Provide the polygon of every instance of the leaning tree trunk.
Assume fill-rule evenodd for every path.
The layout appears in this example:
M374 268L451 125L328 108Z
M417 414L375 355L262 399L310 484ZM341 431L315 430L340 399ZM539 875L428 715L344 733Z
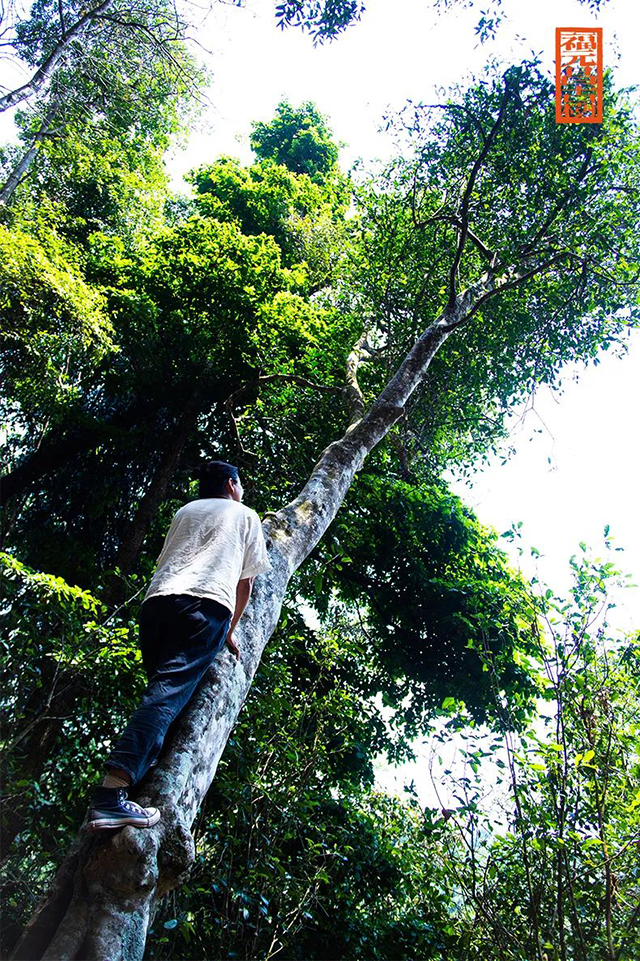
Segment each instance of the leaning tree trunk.
M96 19L105 14L116 0L102 0L94 8L84 8L80 17L65 31L56 45L32 76L25 84L0 96L0 113L29 98L43 87L49 84L57 69L68 54L73 44L83 39L88 30Z
M0 205L8 204L17 188L29 171L38 153L41 143L51 135L51 130L59 112L60 106L59 101L56 97L48 106L42 119L40 129L35 132L29 146L14 166L5 182L0 189Z
M148 927L158 901L184 878L195 858L191 827L213 778L231 730L246 697L264 649L275 628L290 578L318 542L335 516L364 459L403 414L404 405L423 378L434 355L453 330L465 321L486 298L519 280L513 272L499 279L491 272L454 299L414 345L391 380L368 411L323 452L298 498L265 520L263 526L273 570L257 579L254 595L238 627L242 656L238 664L229 652L220 653L178 725L158 767L144 779L135 799L140 803L159 807L163 819L149 831L126 827L114 834L91 836L83 828L60 869L49 894L27 926L14 952L13 959L72 961L141 961ZM354 399L353 368L348 386Z

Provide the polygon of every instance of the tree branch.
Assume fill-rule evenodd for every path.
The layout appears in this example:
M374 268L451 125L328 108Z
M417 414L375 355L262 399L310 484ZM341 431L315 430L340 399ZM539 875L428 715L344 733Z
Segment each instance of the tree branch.
M352 426L360 420L365 413L366 405L358 380L358 371L360 364L366 360L371 359L378 353L368 342L369 332L365 329L347 359L345 375L345 391L350 402L350 415L349 426Z
M484 144L483 148L472 167L463 196L460 218L461 227L458 245L452 266L450 270L449 285L449 306L454 307L456 296L456 275L463 253L469 229L468 224L468 212L470 200L477 176L492 147L505 115L506 108L512 92L511 82L507 80L497 117Z
M449 332L469 321L482 306L485 302L504 290L515 288L537 274L549 269L563 259L563 255L558 255L542 264L537 265L528 270L518 271L514 268L510 268L501 278L497 278L490 272L484 275L483 279L489 288L486 292L474 299L471 308L463 315L458 317L444 328ZM465 299L469 297L478 285L474 285L461 296Z
M489 261L493 267L497 260L497 254L487 247L487 245L471 230L467 223L467 236L472 242ZM437 221L448 222L459 228L463 227L462 220L454 215L440 215L436 214L428 220Z
M27 83L0 97L0 113L33 95L50 77L67 51L71 40L80 36L93 21L110 6L116 1L114 0L102 0L99 4L85 13L61 38L49 55Z
M341 388L312 381L299 375L283 373L261 376L246 383L227 397L223 404L225 410L230 418L234 432L238 450L242 455L252 458L257 458L256 454L244 448L239 432L237 420L234 415L232 409L238 398L251 389L265 383L273 382L278 380L289 381L324 392L337 392L343 390Z
M549 229L558 216L566 206L569 201L575 194L578 187L586 175L589 171L589 167L593 152L592 148L588 147L585 153L585 158L578 174L572 182L571 186L549 214L542 225L534 236L522 249L522 254L526 256L530 252L535 248L537 244L547 233Z
M61 37L64 40L66 36L66 30L64 16L63 5L62 0L58 0L58 11L60 23Z

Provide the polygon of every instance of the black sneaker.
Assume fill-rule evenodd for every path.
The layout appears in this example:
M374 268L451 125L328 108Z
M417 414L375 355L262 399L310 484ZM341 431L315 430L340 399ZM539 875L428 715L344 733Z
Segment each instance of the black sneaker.
M160 819L160 811L155 808L143 808L134 802L127 800L127 791L122 788L107 788L100 786L94 790L87 828L91 830L113 829L128 825L147 828L156 824Z

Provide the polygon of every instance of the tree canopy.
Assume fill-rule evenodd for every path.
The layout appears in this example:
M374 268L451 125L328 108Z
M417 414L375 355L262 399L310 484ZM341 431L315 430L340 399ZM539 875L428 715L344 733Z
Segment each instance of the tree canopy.
M328 122L313 105L281 103L272 122L253 124L254 163L219 157L190 174L194 194L176 201L168 192L159 157L176 116L163 91L145 129L134 105L119 126L90 111L41 148L1 214L3 422L7 425L3 559L11 604L2 610L6 628L8 794L4 829L6 885L12 911L6 945L20 936L24 884L37 891L62 863L52 910L77 955L88 937L103 950L101 921L87 936L74 927L80 889L59 908L79 856L97 891L105 874L82 846L62 859L104 751L135 702L141 682L134 628L140 597L173 511L195 493L191 471L202 456L223 456L241 468L249 502L262 513L276 573L256 599L244 642L246 690L221 664L215 687L229 730L256 670L256 681L197 825L196 865L179 912L160 913L151 928L154 951L169 953L176 938L204 958L211 942L239 957L267 957L284 947L297 957L385 957L398 944L403 956L499 956L544 958L540 878L553 877L572 935L563 934L561 958L580 958L588 923L612 960L632 936L614 926L610 851L627 852L622 820L598 795L593 777L569 829L551 746L543 750L555 820L542 822L533 766L522 789L512 777L516 829L481 851L487 873L500 864L500 879L479 894L477 867L462 850L478 851L479 805L471 778L462 782L464 829L457 840L447 816L384 798L371 788L376 756L401 761L432 722L487 728L510 751L550 686L544 669L569 656L558 640L554 662L540 635L549 607L508 563L498 541L445 486L447 470L468 471L505 439L507 412L540 383L558 384L565 365L623 347L638 318L638 135L627 96L608 85L604 123L597 126L555 125L550 81L530 64L478 82L431 107L413 103L397 117L398 155L385 170L350 179L340 172ZM604 711L584 726L577 690L594 679L626 706L627 648L619 648L613 678L599 640L585 634L600 575L578 567L577 614L557 606L582 657L550 679L563 729L564 784L574 784L569 757L575 743L610 768L614 738L625 758L619 788L628 797L633 748ZM202 701L176 732L160 769L171 837L157 858L164 892L177 887L188 831L218 762L210 743L211 710ZM583 921L557 836L571 839L586 890L594 816L604 856L596 864L607 919ZM515 891L527 917L510 941L495 919ZM141 898L134 851L118 870L127 899ZM57 34L37 42L24 33L36 65L55 48ZM101 917L142 914L100 896ZM146 920L129 939L131 957L141 956ZM42 919L28 930L17 957L42 936ZM476 919L458 908L469 892ZM261 651L275 629L274 640L260 669ZM597 902L584 894L590 920ZM625 893L635 883L624 867Z

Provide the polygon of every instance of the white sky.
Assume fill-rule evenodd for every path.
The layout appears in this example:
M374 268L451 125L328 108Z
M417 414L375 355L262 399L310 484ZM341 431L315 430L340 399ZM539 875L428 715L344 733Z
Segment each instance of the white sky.
M595 22L587 9L573 0L537 0L533 5L521 0L504 0L504 11L511 19L501 27L497 44L478 45L474 28L484 4L478 0L474 10L456 10L440 17L429 0L370 0L361 21L331 44L314 49L309 39L298 30L278 31L274 25L272 0L247 0L243 8L217 4L197 33L198 40L211 54L204 57L214 73L209 95L211 106L205 120L206 130L192 136L188 150L175 161L174 169L186 170L226 152L250 159L247 138L252 120L272 118L277 103L286 96L296 103L310 98L329 117L336 137L347 145L341 160L346 167L358 156L367 160L387 154L388 144L377 130L386 107L401 107L406 99L433 100L436 88L463 81L466 74L481 72L490 55L516 62L536 51L551 70L555 53L555 26L587 26ZM636 43L640 14L636 0L613 0L596 20L605 30L605 64L616 67L620 85L640 80Z

